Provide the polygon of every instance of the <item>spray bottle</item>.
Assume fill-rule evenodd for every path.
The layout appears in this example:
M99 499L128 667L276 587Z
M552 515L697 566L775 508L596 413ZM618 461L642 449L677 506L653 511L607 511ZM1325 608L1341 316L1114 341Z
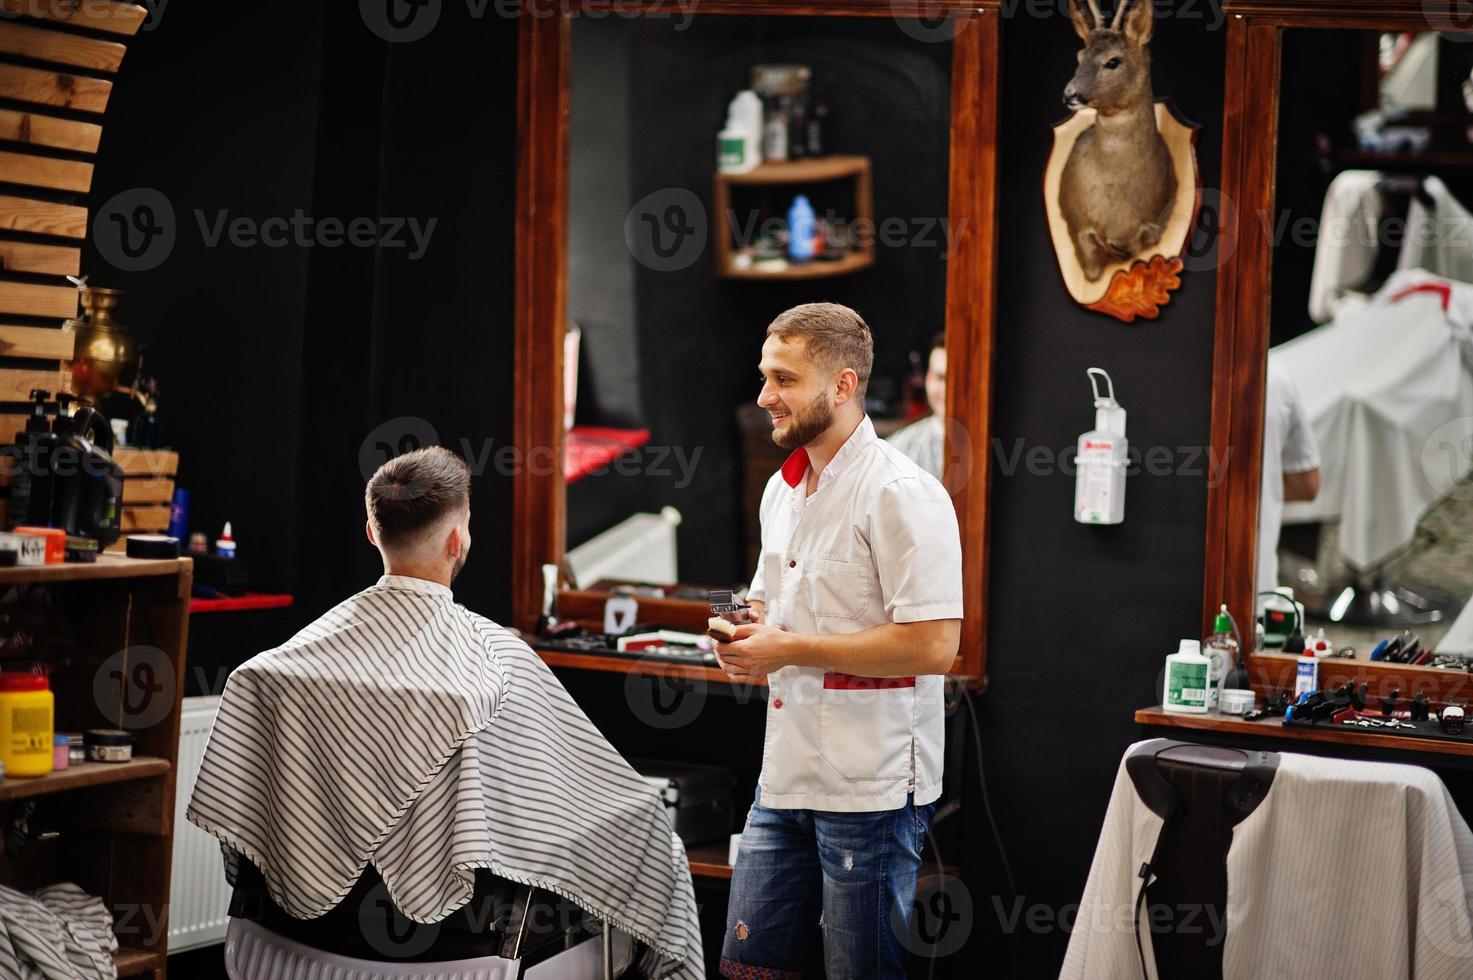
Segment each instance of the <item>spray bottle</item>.
M1126 436L1126 412L1115 399L1112 381L1108 373L1096 366L1086 370L1092 387L1096 412L1095 428L1079 436L1076 463L1076 490L1074 510L1075 521L1087 524L1122 524L1125 495L1126 457L1128 447ZM1104 378L1107 394L1101 396L1098 378Z

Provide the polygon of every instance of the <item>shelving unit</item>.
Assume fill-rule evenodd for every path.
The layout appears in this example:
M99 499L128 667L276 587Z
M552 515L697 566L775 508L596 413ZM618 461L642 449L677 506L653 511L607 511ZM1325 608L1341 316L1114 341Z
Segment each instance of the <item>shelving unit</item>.
M43 861L7 853L0 861L0 883L30 889L51 882L71 882L104 901L118 923L120 948L115 955L119 976L165 980L175 785L192 562L188 559L142 560L104 554L96 563L0 569L0 588L37 585L47 590L46 619L63 625L68 655L53 668L51 684L56 704L56 731L122 726L135 734L134 758L125 764L83 763L37 778L8 777L0 785L0 827L12 820L17 807L35 805L35 824L59 831L59 847Z
M801 160L763 163L748 173L716 173L713 200L716 219L713 226L717 276L724 278L743 280L806 280L828 278L852 274L875 265L874 237L868 237L854 250L835 261L812 260L778 269L739 268L733 264L733 225L728 216L733 215L732 192L733 187L789 187L796 190L804 186L851 179L854 184L853 208L848 221L873 223L871 163L867 156L834 155Z

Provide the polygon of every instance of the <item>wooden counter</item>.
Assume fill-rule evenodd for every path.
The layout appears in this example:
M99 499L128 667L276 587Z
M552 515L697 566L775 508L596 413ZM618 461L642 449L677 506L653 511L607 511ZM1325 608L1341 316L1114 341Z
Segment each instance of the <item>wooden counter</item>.
M1234 716L1211 713L1201 715L1169 713L1158 706L1136 710L1134 717L1137 724L1227 735L1358 746L1421 755L1431 754L1464 757L1473 761L1473 742L1406 737L1380 733L1373 730L1324 725L1314 727L1286 726L1281 718L1267 718L1250 722Z

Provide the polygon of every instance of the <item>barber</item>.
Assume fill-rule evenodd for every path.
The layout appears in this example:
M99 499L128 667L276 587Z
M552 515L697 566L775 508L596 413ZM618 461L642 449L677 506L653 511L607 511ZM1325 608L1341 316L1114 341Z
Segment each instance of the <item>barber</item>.
M926 834L942 785L944 677L958 653L962 607L960 538L953 505L941 483L877 435L862 406L874 356L871 331L855 310L819 302L789 309L769 325L759 368L764 382L758 402L772 417L774 442L793 453L766 485L761 504L762 555L748 594L757 622L739 627L734 641L716 644L722 669L737 683L766 680L769 688L762 772L734 871L721 964L724 977L789 978L802 972L815 927L821 928L826 975L851 980L904 977L904 941Z

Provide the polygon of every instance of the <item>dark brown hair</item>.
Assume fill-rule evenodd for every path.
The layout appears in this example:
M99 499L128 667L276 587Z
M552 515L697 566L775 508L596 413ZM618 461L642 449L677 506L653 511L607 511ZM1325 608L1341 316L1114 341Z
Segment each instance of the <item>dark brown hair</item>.
M470 471L462 459L443 447L431 446L406 453L383 463L369 481L365 491L365 502L369 521L380 545L391 548L410 543L415 536L432 527L455 509L468 505L470 492Z
M843 305L831 303L812 303L794 307L779 315L768 327L767 334L778 337L786 343L800 336L805 342L807 354L811 359L825 363L837 369L852 368L858 377L857 393L862 397L867 387L873 364L873 341L870 329L857 312Z

